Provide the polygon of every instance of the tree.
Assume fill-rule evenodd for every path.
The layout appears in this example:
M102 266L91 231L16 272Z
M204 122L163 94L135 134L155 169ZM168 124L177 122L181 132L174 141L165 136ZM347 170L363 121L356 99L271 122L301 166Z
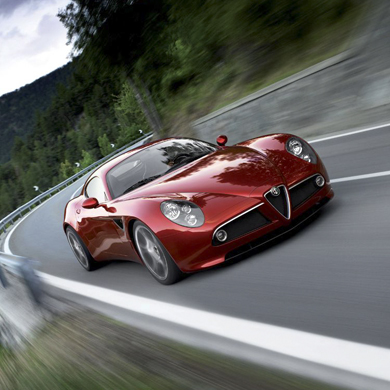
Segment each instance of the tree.
M60 11L58 15L68 31L68 43L73 42L73 55L81 53L81 57L88 65L101 71L114 70L125 75L151 127L157 134L161 133L162 125L149 92L142 86L143 94L133 78L133 74L135 63L148 49L154 43L154 39L165 27L168 22L168 2L163 0L132 0L116 1L72 0L65 9Z
M66 160L60 164L60 180L65 180L73 175L75 172L74 173L74 168L71 163L67 160Z
M139 135L139 129L142 129L145 133L147 129L147 122L143 113L139 106L137 106L136 99L133 91L130 86L124 82L121 93L117 98L114 107L115 114L118 120L118 123L122 130L128 130L134 133L134 139Z
M105 156L112 152L113 148L112 150L111 144L108 138L107 134L103 134L105 135L99 137L98 140L98 142L101 154L104 156Z
M14 145L12 149L12 158L15 171L19 176L23 171L27 169L30 163L31 159L31 152L26 145L22 139L18 137L16 137L14 141Z
M96 160L96 159L90 152L83 150L82 153L82 157L83 157L80 163L80 169L83 169L89 166L95 162Z

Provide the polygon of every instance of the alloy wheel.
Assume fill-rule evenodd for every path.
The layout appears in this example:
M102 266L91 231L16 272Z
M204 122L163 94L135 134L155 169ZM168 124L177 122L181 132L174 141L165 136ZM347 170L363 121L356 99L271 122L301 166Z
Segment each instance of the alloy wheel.
M145 265L148 269L157 279L161 280L165 280L168 275L168 265L166 257L163 249L161 245L153 233L149 229L142 225L137 225L134 232L135 241L141 257Z
M71 247L71 248L77 259L84 268L88 268L89 265L87 256L84 249L79 241L75 235L71 230L68 230L67 235L68 241Z

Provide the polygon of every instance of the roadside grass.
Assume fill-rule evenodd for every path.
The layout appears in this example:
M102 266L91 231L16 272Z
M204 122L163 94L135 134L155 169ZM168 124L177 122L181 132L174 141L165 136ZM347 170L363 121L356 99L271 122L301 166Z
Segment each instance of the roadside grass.
M11 352L0 348L0 390L84 389L88 390L157 389L257 389L271 390L280 389L330 390L336 388L312 380L255 365L213 353L206 352L157 337L129 327L92 312L77 310L57 318L45 327L30 345L23 350Z
M230 59L209 70L205 78L195 80L188 84L173 97L162 110L166 120L169 134L194 135L191 126L191 122L202 117L254 92L301 71L324 60L334 56L346 50L353 40L358 26L368 6L368 2L362 1L350 9L345 15L329 26L320 25L315 28L305 40L299 40L286 46L264 59L254 53L252 57L246 53L238 51L232 55Z

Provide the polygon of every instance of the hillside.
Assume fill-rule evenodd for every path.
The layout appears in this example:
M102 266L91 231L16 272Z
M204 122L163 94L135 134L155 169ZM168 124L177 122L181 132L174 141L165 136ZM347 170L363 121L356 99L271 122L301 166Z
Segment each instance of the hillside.
M0 97L0 163L4 163L10 159L10 154L14 141L15 135L24 138L32 132L35 124L36 112L43 112L48 108L53 98L57 94L57 84L66 84L72 71L72 65L69 63L60 68L15 91L5 94Z
M117 148L128 143L140 135L138 129L149 130L140 110L123 78L113 73L95 72L74 59L72 72L66 85L59 85L47 108L36 115L31 132L23 139L16 135L10 154L12 159L0 165L0 219L19 206L37 195L33 186L39 186L40 190L44 191L100 158L112 152L112 143ZM31 101L36 98L32 94Z

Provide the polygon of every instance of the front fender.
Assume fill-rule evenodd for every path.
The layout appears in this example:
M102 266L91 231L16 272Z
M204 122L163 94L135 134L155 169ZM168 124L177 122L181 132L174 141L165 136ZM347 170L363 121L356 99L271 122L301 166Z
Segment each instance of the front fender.
M286 150L286 143L290 137L294 137L306 142L301 138L295 135L289 134L273 134L251 139L238 144L236 145L247 147L256 150L268 158L284 177L288 186L291 186L298 182L303 178L311 174L321 173L329 184L329 176L321 159L313 148L310 145L317 157L317 163L315 164L307 162L294 156Z

